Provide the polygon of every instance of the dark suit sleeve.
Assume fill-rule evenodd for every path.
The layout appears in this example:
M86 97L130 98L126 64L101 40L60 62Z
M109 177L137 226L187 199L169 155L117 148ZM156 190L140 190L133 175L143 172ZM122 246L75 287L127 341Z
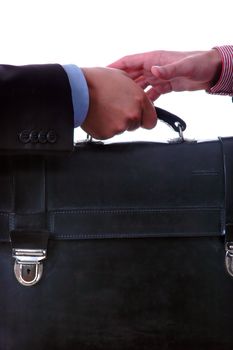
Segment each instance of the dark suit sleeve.
M42 153L49 151L68 151L73 149L73 131L74 126L71 90L67 75L61 65L54 64L34 65L20 66L0 65L0 152L11 151L30 153Z

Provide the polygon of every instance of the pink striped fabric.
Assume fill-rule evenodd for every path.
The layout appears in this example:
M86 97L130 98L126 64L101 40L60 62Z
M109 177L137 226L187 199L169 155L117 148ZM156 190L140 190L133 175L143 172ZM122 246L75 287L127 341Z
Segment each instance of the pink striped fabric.
M233 96L233 46L227 45L223 46L221 46L213 47L218 50L221 56L222 60L222 70L221 75L218 81L209 91L210 93L224 95L228 95Z

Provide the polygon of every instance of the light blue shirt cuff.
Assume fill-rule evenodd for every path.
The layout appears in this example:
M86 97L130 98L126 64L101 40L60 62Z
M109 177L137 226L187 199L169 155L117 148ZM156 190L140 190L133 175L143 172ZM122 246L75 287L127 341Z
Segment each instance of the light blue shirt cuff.
M75 128L81 125L84 121L87 115L89 107L89 92L86 80L84 75L81 69L75 65L71 64L62 66L67 74L71 88L72 99L74 115L74 126Z

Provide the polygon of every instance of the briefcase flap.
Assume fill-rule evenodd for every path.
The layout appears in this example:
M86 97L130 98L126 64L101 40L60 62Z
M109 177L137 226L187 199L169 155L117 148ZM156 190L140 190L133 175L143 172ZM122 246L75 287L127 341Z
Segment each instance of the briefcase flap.
M57 158L48 163L48 207L51 212L52 231L56 237L77 238L89 238L155 236L186 236L219 235L223 233L224 225L224 175L222 151L220 141L215 142L174 144L136 143L101 145L92 144L78 147L72 157L63 161Z
M108 144L89 143L77 145L74 152L65 156L39 157L27 156L1 157L0 192L0 224L1 240L9 241L9 231L21 229L46 230L50 231L50 239L62 239L66 240L77 239L141 237L218 236L224 234L225 224L225 187L224 160L221 141L217 140L211 142L170 144L147 142Z

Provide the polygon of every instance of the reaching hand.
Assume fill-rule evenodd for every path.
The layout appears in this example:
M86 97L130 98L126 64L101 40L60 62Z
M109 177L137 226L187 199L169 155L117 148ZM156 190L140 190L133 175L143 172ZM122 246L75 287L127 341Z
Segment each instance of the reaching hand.
M204 89L209 89L218 79L221 72L221 58L217 50L213 49L209 51L180 52L172 51L156 51L133 55L127 56L111 64L110 67L117 68L125 71L138 85L144 89L149 86L151 86L146 95L153 101L161 95L173 91L188 91Z
M156 124L156 113L152 104L142 89L123 72L116 69L104 68L83 68L83 70L89 89L90 102L88 114L84 122L81 127L92 136L99 139L106 139L123 132L126 130L131 131L136 129L140 126L147 129L153 128Z

